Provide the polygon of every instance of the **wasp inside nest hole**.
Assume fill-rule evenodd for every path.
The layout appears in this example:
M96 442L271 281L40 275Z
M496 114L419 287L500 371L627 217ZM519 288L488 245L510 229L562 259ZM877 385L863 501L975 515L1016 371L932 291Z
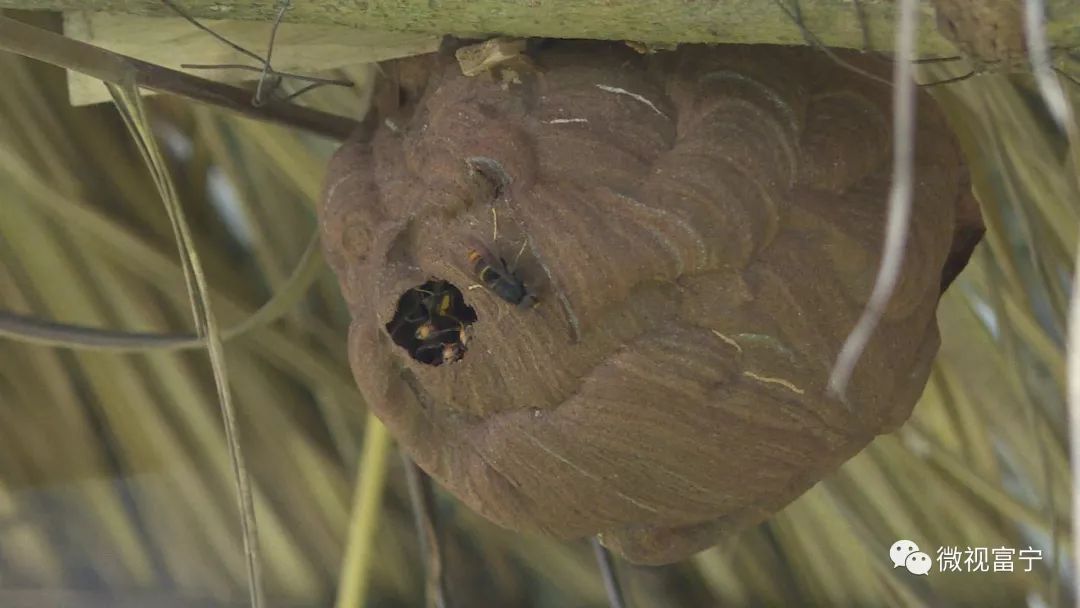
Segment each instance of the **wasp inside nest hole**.
M408 351L411 357L422 363L436 366L461 360L467 349L467 327L477 320L476 310L465 304L461 290L445 280L433 279L408 290L400 297L393 319L385 326L394 343Z

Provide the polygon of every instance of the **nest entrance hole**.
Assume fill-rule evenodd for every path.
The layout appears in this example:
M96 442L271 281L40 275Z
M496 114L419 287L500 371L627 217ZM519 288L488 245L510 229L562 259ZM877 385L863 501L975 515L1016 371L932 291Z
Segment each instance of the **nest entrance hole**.
M413 359L425 364L436 366L460 360L467 352L468 327L478 319L475 310L466 304L460 290L448 281L437 279L431 279L420 285L407 290L401 295L393 318L385 327L394 343L406 350Z

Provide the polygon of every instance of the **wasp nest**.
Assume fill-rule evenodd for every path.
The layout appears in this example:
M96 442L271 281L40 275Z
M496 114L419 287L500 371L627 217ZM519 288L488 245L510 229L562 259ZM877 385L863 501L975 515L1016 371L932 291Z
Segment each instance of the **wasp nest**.
M636 563L677 561L782 508L878 435L902 424L923 389L939 341L934 312L941 290L964 263L979 234L970 199L965 170L945 123L928 98L920 98L911 236L899 285L847 391L847 405L826 395L827 374L870 293L879 259L890 176L890 88L843 70L815 52L767 47L691 48L645 56L619 44L562 42L533 50L528 66L507 79L494 72L466 78L452 60L436 57L396 113L383 115L374 134L343 145L330 165L321 222L326 249L352 314L349 342L352 370L367 402L421 467L468 505L501 526L570 538L599 534L604 544Z

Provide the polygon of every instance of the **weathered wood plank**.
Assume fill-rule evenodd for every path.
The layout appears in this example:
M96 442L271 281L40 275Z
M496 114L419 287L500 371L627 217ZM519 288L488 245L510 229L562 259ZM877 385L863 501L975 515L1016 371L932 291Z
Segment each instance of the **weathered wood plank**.
M68 36L115 52L180 71L180 63L205 64L237 64L256 65L253 61L218 41L181 18L165 18L73 11L64 14L64 32ZM419 34L364 31L342 26L290 23L279 28L274 49L273 66L280 71L317 75L329 70L435 51L441 38L428 34ZM218 33L259 55L264 55L271 25L263 22L205 19L200 21ZM110 100L107 90L99 80L77 73L69 73L69 93L74 106ZM230 82L253 79L258 75L248 72L208 70L183 70L203 77Z
M731 0L715 1L661 0L561 0L552 3L535 0L403 0L383 1L295 0L286 20L297 23L342 25L359 28L418 33L529 36L631 40L647 42L690 42L803 44L801 33L774 0ZM863 37L857 6L863 10L872 48L886 50L892 47L893 0L860 0L858 5L851 0L799 0L808 27L829 46L861 48ZM169 16L169 9L158 0L0 0L0 7L75 11L86 10L148 16ZM245 0L187 0L181 4L195 17L270 21L276 3ZM952 52L952 46L937 33L931 1L921 0L921 50L927 54ZM1051 0L1055 18L1075 21L1080 9L1068 6L1068 0Z

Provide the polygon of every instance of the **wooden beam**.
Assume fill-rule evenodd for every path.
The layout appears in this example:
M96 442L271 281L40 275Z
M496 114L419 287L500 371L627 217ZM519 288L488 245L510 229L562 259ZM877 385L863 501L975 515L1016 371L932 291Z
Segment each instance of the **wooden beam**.
M803 35L775 0L561 0L543 3L537 0L410 0L345 2L341 0L295 0L285 19L290 23L333 24L365 29L434 34L527 36L629 40L645 42L679 42L804 44ZM867 37L873 50L890 50L892 44L894 2L885 0L798 0L807 27L827 45L861 49L864 39L862 23L866 24ZM0 7L36 10L94 11L147 16L171 16L169 9L158 0L0 0ZM182 7L197 18L270 21L276 3L245 0L184 0ZM924 54L952 54L955 48L937 32L934 9L930 0L920 1L920 51ZM1051 26L1051 35L1080 41L1080 8L1068 0L1049 0L1055 23L1068 22L1068 32ZM795 0L779 0L790 7Z

